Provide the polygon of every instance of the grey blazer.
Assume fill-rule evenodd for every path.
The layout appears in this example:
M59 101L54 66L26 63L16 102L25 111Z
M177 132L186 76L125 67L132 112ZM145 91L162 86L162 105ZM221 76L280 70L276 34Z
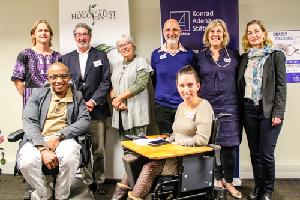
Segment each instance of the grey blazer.
M41 135L48 111L52 95L49 86L44 88L37 88L33 90L33 92L28 101L23 112L23 129L25 133L21 146L27 142L31 142L34 146L35 145L47 146L43 139L43 136ZM61 130L66 139L76 138L78 136L86 134L89 130L90 126L90 117L81 93L78 91L72 90L73 94L73 102L67 104L67 120L68 126L67 126Z
M286 59L284 53L280 51L272 52L265 62L263 69L263 80L262 87L263 97L262 101L263 105L263 113L265 118L269 118L278 117L283 119L285 110L286 102ZM244 74L247 67L248 61L248 54L244 53L241 59L237 81L239 93L241 98L243 99L245 94L245 83Z

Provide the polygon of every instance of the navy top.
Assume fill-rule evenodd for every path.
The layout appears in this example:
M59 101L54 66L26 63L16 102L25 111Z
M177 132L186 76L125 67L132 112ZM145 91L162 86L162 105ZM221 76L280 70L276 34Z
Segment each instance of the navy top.
M239 64L239 53L235 50L229 49L225 50L225 47L218 52L220 53L219 60L215 62L212 57L212 52L207 48L198 53L198 65L200 69L200 75L202 79L202 83L200 91L200 96L210 102L213 108L216 115L222 112L225 113L230 113L231 117L222 120L217 141L217 143L223 146L232 146L239 145L241 140L240 138L241 134L241 126L239 116L239 101L236 83L236 76Z
M155 102L161 105L173 108L177 108L179 104L183 101L179 94L177 90L176 83L176 73L184 66L189 64L193 66L199 74L199 70L195 67L197 67L197 63L196 56L191 49L184 49L187 51L180 51L175 55L171 55L166 52L161 50L161 47L152 52L151 61L151 65L154 71L153 80L153 84L155 91Z

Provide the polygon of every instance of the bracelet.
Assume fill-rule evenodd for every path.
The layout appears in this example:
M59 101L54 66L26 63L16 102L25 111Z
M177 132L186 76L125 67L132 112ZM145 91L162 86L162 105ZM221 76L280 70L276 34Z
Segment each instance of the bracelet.
M56 134L55 132L55 136L59 137L59 141L65 140L64 139L65 137L59 130Z

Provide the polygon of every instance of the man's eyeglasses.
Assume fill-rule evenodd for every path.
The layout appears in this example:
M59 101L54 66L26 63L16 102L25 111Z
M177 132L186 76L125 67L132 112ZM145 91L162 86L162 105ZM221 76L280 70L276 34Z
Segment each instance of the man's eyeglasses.
M87 33L75 33L74 35L77 37L81 37L81 36L85 37L89 36L89 33L85 32Z
M54 75L50 75L49 78L49 79L53 80L57 80L59 78L63 79L67 79L70 75L68 74L52 74Z

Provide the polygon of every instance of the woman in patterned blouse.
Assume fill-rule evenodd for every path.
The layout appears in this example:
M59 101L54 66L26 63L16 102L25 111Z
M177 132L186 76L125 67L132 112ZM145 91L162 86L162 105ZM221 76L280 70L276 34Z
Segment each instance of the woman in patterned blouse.
M34 23L30 33L31 35L32 47L22 50L17 57L17 60L14 66L11 81L13 81L19 94L23 96L23 107L25 107L27 101L32 92L32 88L38 88L43 86L47 79L47 70L50 65L60 60L61 58L61 54L55 51L50 48L52 45L51 41L53 36L53 31L50 25L47 21L42 19L37 21Z

